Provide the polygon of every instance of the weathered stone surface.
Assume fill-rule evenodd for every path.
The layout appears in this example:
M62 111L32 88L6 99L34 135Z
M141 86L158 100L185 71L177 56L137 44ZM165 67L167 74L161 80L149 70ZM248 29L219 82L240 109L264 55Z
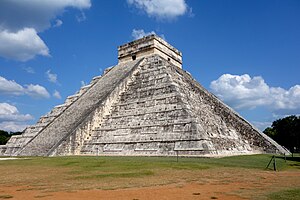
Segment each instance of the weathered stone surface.
M189 75L179 68L174 66L159 56L157 55L146 58L136 70L135 75L128 86L126 91L121 93L119 98L112 106L111 114L104 116L103 122L95 129L91 133L89 137L85 139L80 154L154 155L175 155L177 150L183 155L217 156L271 152L275 152L280 146L275 146L276 143L253 128L252 126L215 97L203 88Z
M19 151L29 142L35 137L54 120L58 116L69 106L79 98L93 85L101 78L101 76L97 76L92 79L91 83L85 86L81 87L79 91L75 94L68 97L65 102L64 104L55 106L52 111L47 114L46 115L41 117L35 125L27 127L24 131L22 135L14 136L11 137L7 144L8 145L4 145L0 146L0 155L10 156L19 155Z
M96 83L85 93L70 106L65 109L60 115L56 117L54 121L50 124L43 130L29 143L20 151L19 155L38 155L43 156L51 154L60 143L66 138L74 131L81 126L81 125L94 109L98 107L103 101L122 80L128 76L130 72L136 65L140 61L134 61L128 63L119 65L114 68L108 73L104 76Z
M119 46L118 51L118 55L119 63L125 62L129 61L133 59L137 59L151 55L155 54L158 55L167 60L174 65L180 68L182 67L182 56L181 52L156 35L149 35L138 40Z
M42 156L73 155L138 155L173 156L177 154L188 156L225 156L232 155L276 152L289 153L287 151L271 139L256 129L239 115L196 82L189 73L181 69L181 53L161 39L156 36L150 36L119 47L119 64L114 67L107 68L102 76L95 77L89 85L83 87L74 95L68 97L64 104L55 107L50 113L41 117L36 125L28 127L22 135L12 137L7 145L0 147L0 155L35 155Z

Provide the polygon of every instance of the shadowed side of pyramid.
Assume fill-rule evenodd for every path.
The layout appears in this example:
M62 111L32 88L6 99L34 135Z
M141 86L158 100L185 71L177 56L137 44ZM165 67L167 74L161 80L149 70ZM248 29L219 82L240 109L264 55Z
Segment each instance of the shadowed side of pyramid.
M286 149L279 145L273 140L258 130L215 96L209 92L204 88L188 73L171 65L168 69L168 73L173 77L172 79L178 87L178 90L182 97L183 104L187 106L190 114L194 120L198 135L204 136L208 138L209 143L212 147L210 152L203 152L207 154L224 156L229 155L249 154L266 153L289 153ZM184 151L190 149L184 147L184 145L177 149ZM190 155L188 151L182 153L188 155ZM189 146L189 142L185 142ZM202 148L205 149L206 145Z

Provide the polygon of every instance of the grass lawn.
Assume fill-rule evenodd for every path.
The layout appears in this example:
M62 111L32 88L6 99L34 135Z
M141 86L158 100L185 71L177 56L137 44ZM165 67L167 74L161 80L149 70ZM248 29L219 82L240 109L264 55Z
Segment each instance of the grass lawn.
M30 157L23 159L0 161L0 199L12 197L13 199L13 194L7 194L5 190L1 192L1 186L6 187L19 186L18 191L29 191L31 190L43 192L47 194L52 192L82 190L93 190L97 189L106 190L114 190L128 188L138 188L171 185L175 185L182 188L185 184L192 183L201 185L237 187L235 189L226 193L248 199L300 199L300 162L299 157L292 158L288 157L286 163L283 158L277 158L276 161L278 171L274 172L271 168L265 169L272 156L270 155L252 155L250 156L239 156L220 158L179 158L179 162L176 161L176 157L85 157L81 156L63 157Z

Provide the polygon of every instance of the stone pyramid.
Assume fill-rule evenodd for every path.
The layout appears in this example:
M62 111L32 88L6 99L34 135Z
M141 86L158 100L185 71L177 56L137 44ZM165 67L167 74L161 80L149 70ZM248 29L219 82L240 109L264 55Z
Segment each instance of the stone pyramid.
M41 118L36 124L25 129L22 135L12 137L5 146L0 147L0 155L13 156L47 156L70 155L118 155L173 156L177 154L187 156L222 156L263 153L289 153L285 149L255 128L248 122L204 88L187 72L182 69L182 58L180 52L162 39L155 35L151 35L118 47L118 56L119 62L116 66L106 69L103 75L94 78L89 85L83 87L74 95L68 97L64 104L57 106L49 113Z

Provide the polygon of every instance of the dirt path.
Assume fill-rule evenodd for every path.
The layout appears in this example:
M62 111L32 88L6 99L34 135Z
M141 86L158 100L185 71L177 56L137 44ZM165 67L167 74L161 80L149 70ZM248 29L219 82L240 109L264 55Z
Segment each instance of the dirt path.
M293 187L300 187L300 175L299 171L286 171L280 172L264 171L238 170L236 174L233 170L230 174L224 171L212 171L215 173L209 174L203 179L197 179L190 182L183 181L180 183L176 183L159 186L139 187L125 189L105 190L98 189L78 190L69 191L64 189L53 191L49 190L49 188L26 186L16 186L0 185L0 199L20 199L24 200L39 199L48 200L52 199L61 200L76 200L83 199L96 200L103 199L107 200L111 199L118 200L155 200L159 199L163 200L170 199L174 200L179 199L181 200L186 199L217 199L228 200L251 199L268 199L264 196L270 192L272 192Z
M194 183L189 183L184 185L172 185L152 187L142 188L123 189L115 190L83 190L67 192L44 192L33 190L24 190L20 187L10 187L2 188L4 191L14 197L11 199L21 199L25 200L30 199L41 199L46 200L50 199L63 200L69 199L76 200L82 199L97 200L101 199L128 200L144 200L151 199L155 200L162 199L160 200L175 199L213 199L232 200L236 200L243 199L235 195L230 194L226 194L239 188L238 184L222 185L211 185L209 184L205 185Z

